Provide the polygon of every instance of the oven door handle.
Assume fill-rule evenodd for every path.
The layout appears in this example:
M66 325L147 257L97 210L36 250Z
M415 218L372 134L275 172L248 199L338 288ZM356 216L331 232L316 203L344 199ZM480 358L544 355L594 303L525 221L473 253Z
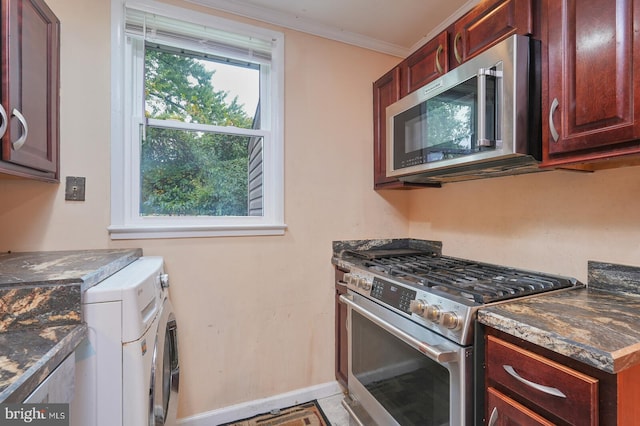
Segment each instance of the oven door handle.
M453 362L458 360L458 354L454 351L442 351L437 348L415 338L382 319L373 314L352 301L352 296L346 295L340 295L340 301L344 303L349 307L396 337L402 341L435 361L442 363L446 363Z

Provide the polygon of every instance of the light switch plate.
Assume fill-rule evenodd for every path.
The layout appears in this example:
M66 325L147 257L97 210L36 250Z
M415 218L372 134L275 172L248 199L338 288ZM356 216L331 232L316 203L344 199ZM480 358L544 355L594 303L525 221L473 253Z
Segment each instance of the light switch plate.
M85 187L86 177L72 177L68 176L66 179L65 196L65 200L72 201L85 201Z

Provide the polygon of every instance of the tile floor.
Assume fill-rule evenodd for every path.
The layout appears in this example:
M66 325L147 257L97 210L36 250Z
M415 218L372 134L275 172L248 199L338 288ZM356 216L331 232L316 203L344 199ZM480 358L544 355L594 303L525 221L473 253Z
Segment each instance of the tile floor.
M345 396L341 393L326 398L318 399L318 403L330 422L332 426L349 426L349 417L346 411L340 403Z

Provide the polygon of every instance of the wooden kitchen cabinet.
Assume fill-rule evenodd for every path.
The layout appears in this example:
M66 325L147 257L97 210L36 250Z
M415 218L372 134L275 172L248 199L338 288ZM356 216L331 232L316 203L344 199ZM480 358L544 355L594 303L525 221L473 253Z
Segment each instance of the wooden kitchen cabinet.
M386 107L445 73L450 69L514 34L528 35L535 34L533 19L538 9L533 6L539 3L534 0L485 0L437 36L432 39L373 84L374 124L374 189L403 189L428 186L441 186L436 184L409 184L386 176L386 128L385 115Z
M347 293L346 286L343 278L345 272L336 267L335 272L335 375L338 382L346 389L348 382L348 338L346 325L347 317L347 306L339 300L340 295Z
M373 133L374 147L374 189L380 189L392 186L401 187L402 183L394 178L387 178L386 173L386 107L400 99L400 90L401 84L399 67L395 67L373 83L373 121L374 129Z
M59 157L59 56L60 22L49 7L41 0L8 0L1 3L0 59L2 64L1 104L4 111L0 126L4 128L1 147L0 173L49 181L58 181Z
M577 426L596 425L608 426L637 425L640 418L640 408L637 403L640 397L640 365L626 369L616 374L611 374L488 327L484 327L484 347L480 363L484 370L484 425L573 425Z
M448 32L444 31L436 37L428 42L415 52L413 53L400 64L400 77L402 82L401 89L401 97L402 97L416 90L440 76L446 73L449 69L449 63Z
M487 401L489 409L488 424L492 426L507 426L512 425L535 426L553 426L554 424L531 410L493 388L489 387L487 390Z
M543 67L543 112L543 165L590 170L637 163L637 158L640 151L640 64L637 60L640 56L640 36L638 20L640 16L640 0L544 0L542 30L548 40L543 46Z
M533 7L538 4L532 0L499 0L497 1L484 1L454 23L451 28L452 39L450 49L450 67L453 68L484 51L493 45L515 34L524 35L532 35L537 38L537 34L534 30L534 19L537 10Z
M487 339L486 373L489 389L494 388L493 393L499 396L503 393L507 397L525 399L531 406L535 407L534 412L546 413L552 421L558 419L567 424L584 426L597 424L598 414L598 380L491 335ZM491 393L488 397L487 413L490 419L496 406L491 406Z
M401 67L404 65L398 65L384 75L379 79L373 83L373 121L374 129L373 133L374 147L374 189L408 189L429 186L441 186L438 184L420 184L403 182L395 178L386 177L386 163L387 157L386 153L387 143L386 107L400 99L401 95ZM420 65L416 65L416 71L418 67L424 68L424 64ZM417 79L423 78L416 74L414 78Z

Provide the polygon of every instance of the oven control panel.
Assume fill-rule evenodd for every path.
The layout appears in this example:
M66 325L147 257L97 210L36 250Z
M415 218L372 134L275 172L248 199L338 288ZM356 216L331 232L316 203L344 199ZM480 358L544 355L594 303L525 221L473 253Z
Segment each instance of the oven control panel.
M416 291L387 282L377 277L374 277L371 290L370 296L383 302L388 305L404 312L410 314L411 301L415 299L417 293Z
M466 324L469 320L468 316L463 308L456 302L428 291L417 289L384 279L375 274L358 269L352 268L350 272L345 274L343 279L348 288L353 291L377 301L382 304L398 311L412 320L455 341L459 341Z

